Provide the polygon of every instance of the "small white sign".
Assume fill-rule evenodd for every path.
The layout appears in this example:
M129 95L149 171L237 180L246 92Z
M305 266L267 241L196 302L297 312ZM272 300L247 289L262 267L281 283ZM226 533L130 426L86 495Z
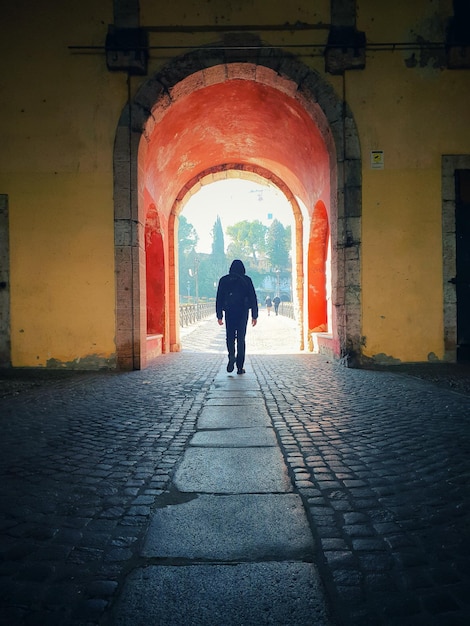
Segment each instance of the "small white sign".
M384 152L381 150L374 150L372 151L371 152L371 168L374 169L384 169Z

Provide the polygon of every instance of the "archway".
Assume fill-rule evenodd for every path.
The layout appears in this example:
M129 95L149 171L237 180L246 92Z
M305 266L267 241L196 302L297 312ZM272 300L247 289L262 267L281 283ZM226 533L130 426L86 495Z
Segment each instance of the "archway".
M296 200L305 206L310 220L315 206L321 201L329 218L332 246L332 298L334 305L331 338L325 338L321 349L332 349L338 358L360 355L360 183L359 150L354 123L330 86L315 73L284 53L257 58L255 64L247 51L245 61L230 64L215 50L208 49L174 60L164 71L146 82L124 111L117 132L115 154L115 204L116 225L117 327L116 340L119 365L124 369L146 367L147 347L145 249L142 243L149 207L155 205L159 219L165 268L162 352L177 349L174 300L175 248L173 233L174 205L204 174L248 168L263 170L282 182ZM305 224L297 240L308 242L309 225ZM306 258L298 259L298 273L305 277Z
M302 238L304 217L302 210L297 200L284 181L280 180L271 172L260 167L237 164L230 164L211 168L208 172L202 172L186 185L176 199L169 220L169 237L171 241L175 241L177 237L177 219L189 198L200 190L201 186L214 183L220 180L238 178L257 182L263 185L270 183L282 193L292 210L293 226L292 261L293 275L292 292L294 304L296 308L296 318L298 325L297 337L298 347L304 349L306 338L304 334L304 316L302 302L304 291L303 271L304 243ZM170 297L174 303L174 308L176 312L178 303L177 275L176 268L172 265L170 269L170 285L175 285L175 289L171 291ZM172 349L176 350L180 349L179 326L175 323L169 330L175 344Z

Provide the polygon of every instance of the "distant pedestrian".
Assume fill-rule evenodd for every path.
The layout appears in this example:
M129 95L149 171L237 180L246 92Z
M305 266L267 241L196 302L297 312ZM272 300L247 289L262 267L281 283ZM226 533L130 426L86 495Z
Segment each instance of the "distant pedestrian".
M249 312L251 308L252 326L256 326L258 315L258 303L252 280L246 273L245 267L242 261L237 259L233 261L228 274L220 278L217 291L216 302L216 313L219 325L223 325L223 315L225 311L226 339L228 357L227 372L232 372L236 362L237 368L237 374L245 374L244 368L246 345L245 339Z
M274 308L276 317L278 315L279 307L281 300L279 296L275 296L275 297L273 300Z
M272 300L270 296L266 296L265 303L267 310L268 316L269 316L271 311L272 305Z

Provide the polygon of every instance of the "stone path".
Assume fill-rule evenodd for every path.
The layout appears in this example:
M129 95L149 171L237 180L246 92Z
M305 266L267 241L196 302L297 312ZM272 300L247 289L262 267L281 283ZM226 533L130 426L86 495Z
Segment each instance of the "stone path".
M138 626L150 623L170 625L193 624L201 625L252 624L327 625L328 621L322 587L314 563L314 544L301 499L293 489L258 382L253 377L229 375L222 369L215 379L197 421L197 430L191 439L166 496L153 516L141 554L142 563L130 574L115 610L114 623L120 626Z
M327 618L336 626L466 626L470 621L470 398L414 378L384 372L346 369L324 357L297 352L295 324L266 314L263 310L257 328L249 328L246 376L227 375L223 329L212 319L185 336L183 353L162 356L155 367L140 372L118 373L101 372L52 377L0 399L0 618L1 626L112 626L146 618L146 624L163 623L258 625L262 606L273 624L314 626ZM291 613L285 618L283 596Z

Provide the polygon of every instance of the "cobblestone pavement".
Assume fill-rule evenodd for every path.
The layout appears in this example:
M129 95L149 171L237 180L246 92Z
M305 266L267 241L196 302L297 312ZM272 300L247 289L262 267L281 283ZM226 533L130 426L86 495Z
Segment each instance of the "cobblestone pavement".
M294 484L303 499L317 547L316 558L337 625L391 625L444 626L470 624L470 492L470 397L416 378L387 372L346 369L321 356L296 353L294 323L263 314L257 327L248 331L247 376L257 376ZM112 609L126 575L134 568L156 502L169 487L172 476L195 429L196 420L213 379L226 362L223 332L213 320L183 334L183 353L163 356L154 369L129 373L95 373L55 376L5 392L0 406L0 624L7 626L112 625Z

